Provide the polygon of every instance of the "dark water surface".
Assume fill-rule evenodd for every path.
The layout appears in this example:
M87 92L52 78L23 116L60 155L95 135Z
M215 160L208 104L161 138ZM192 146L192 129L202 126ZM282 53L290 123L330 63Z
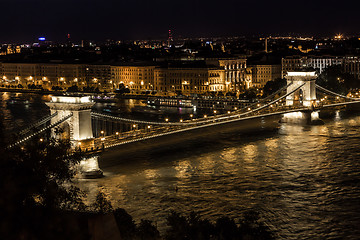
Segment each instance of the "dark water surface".
M216 140L184 144L180 150L165 149L148 152L140 151L131 156L122 157L116 166L103 168L106 177L98 180L78 180L78 185L87 192L90 202L99 190L106 192L115 206L125 208L136 220L147 219L155 221L161 230L164 226L165 218L171 209L182 212L199 211L205 218L214 219L224 215L237 218L246 210L257 210L265 222L277 235L279 239L360 239L360 115L340 113L333 118L325 121L325 125L314 126L283 124L274 132L250 134L245 135L236 133L219 136ZM0 96L0 115L5 119L6 127L20 126L47 114L42 102L47 97L33 96L33 104L20 110L16 107L12 110L6 106L6 96Z

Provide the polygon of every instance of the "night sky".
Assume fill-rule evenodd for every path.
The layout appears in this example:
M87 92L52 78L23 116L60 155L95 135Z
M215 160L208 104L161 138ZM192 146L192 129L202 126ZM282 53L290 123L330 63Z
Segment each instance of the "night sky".
M168 28L173 29L175 36L191 37L206 36L233 36L237 35L302 33L321 35L333 35L337 33L359 33L360 15L356 6L356 1L314 0L295 1L287 0L270 1L266 0L255 0L249 1L235 0L221 1L185 0L179 1L161 0L10 0L1 0L1 27L0 42L30 42L44 35L48 40L63 41L69 32L73 40L79 40L83 39L98 40L113 39L117 40L130 39L157 39L166 38Z

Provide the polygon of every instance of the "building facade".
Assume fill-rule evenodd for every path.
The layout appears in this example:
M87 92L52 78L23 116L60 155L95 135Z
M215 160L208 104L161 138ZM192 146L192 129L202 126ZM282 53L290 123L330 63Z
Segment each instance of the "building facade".
M313 69L318 71L320 75L327 67L335 65L339 65L343 64L343 57L323 56L310 56L306 57L298 56L290 56L292 57L288 57L282 58L282 76L280 77L284 78L289 71L298 71L302 69L303 68L313 68Z
M353 75L358 79L360 79L360 57L356 56L346 56L348 57L344 57L343 62L343 70L347 73L349 73Z
M258 88L263 88L268 81L272 81L278 78L281 78L281 65L279 64L277 65L253 65L251 66L252 70L252 86Z
M0 69L2 77L2 85L16 85L20 84L24 87L34 84L40 85L45 89L51 89L55 87L60 87L65 90L70 87L76 86L80 89L98 89L101 91L113 91L123 84L127 88L133 93L143 93L148 91L155 92L162 94L182 94L186 95L197 94L205 94L209 92L232 92L239 93L252 86L252 68L246 67L246 59L214 59L215 64L189 64L185 66L181 66L173 67L169 65L161 66L157 65L141 66L88 65L84 64L37 63L0 63Z

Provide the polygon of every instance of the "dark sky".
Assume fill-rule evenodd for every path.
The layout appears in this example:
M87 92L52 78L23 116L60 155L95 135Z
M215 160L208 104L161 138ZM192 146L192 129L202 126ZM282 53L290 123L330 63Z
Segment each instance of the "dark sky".
M179 1L161 0L26 0L0 0L2 9L0 42L23 42L32 41L40 36L45 36L48 40L62 41L69 32L74 40L87 39L97 40L112 39L140 39L149 38L153 39L166 38L168 28L173 29L175 36L193 37L202 36L227 36L274 33L305 33L323 35L332 35L339 32L344 33L359 33L360 15L356 6L356 1L342 0L306 0L302 1L282 0L254 0L250 1L236 0L221 1L209 0L185 0Z

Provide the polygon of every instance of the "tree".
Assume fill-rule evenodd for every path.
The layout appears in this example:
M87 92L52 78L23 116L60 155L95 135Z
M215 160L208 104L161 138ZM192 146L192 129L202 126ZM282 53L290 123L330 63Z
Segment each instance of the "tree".
M246 91L239 95L240 100L241 99L243 99L247 100L252 101L257 98L257 92L255 88L250 88L246 90L244 90Z
M79 89L77 85L74 85L70 87L66 90L69 92L79 92Z
M283 87L286 86L286 79L278 78L272 81L268 81L263 88L263 97L266 97L277 91Z
M356 88L360 88L360 83L358 79L357 79L352 75L348 73L345 73L339 65L334 65L336 66L331 66L327 68L324 72L320 74L317 80L317 84L329 90L345 95L352 89Z
M121 208L117 208L114 212L114 216L118 227L122 237L126 240L129 239L134 239L134 238L136 234L136 225L131 215L128 214L125 210Z
M80 161L81 157L81 153L69 154L70 142L51 139L46 143L36 139L23 147L16 147L12 149L0 148L0 154L1 158L0 165L0 189L4 197L1 198L0 203L1 212L0 219L0 233L2 237L10 239L19 239L25 237L35 239L60 239L69 235L70 230L57 235L59 228L55 223L61 221L60 217L56 212L60 210L82 210L86 208L82 201L83 195L79 189L70 184L75 173L74 165Z
M174 212L170 213L167 219L168 231L167 229L165 239L177 240L184 239L190 240L205 239L222 239L235 240L239 239L258 240L272 240L274 237L269 228L260 220L259 216L256 212L250 211L244 213L238 224L235 223L235 220L228 217L222 217L216 220L215 225L206 219L201 219L199 213L192 212L186 217Z
M152 223L152 221L142 219L140 223L137 228L137 234L139 239L144 240L155 240L160 239L160 234L157 228Z

